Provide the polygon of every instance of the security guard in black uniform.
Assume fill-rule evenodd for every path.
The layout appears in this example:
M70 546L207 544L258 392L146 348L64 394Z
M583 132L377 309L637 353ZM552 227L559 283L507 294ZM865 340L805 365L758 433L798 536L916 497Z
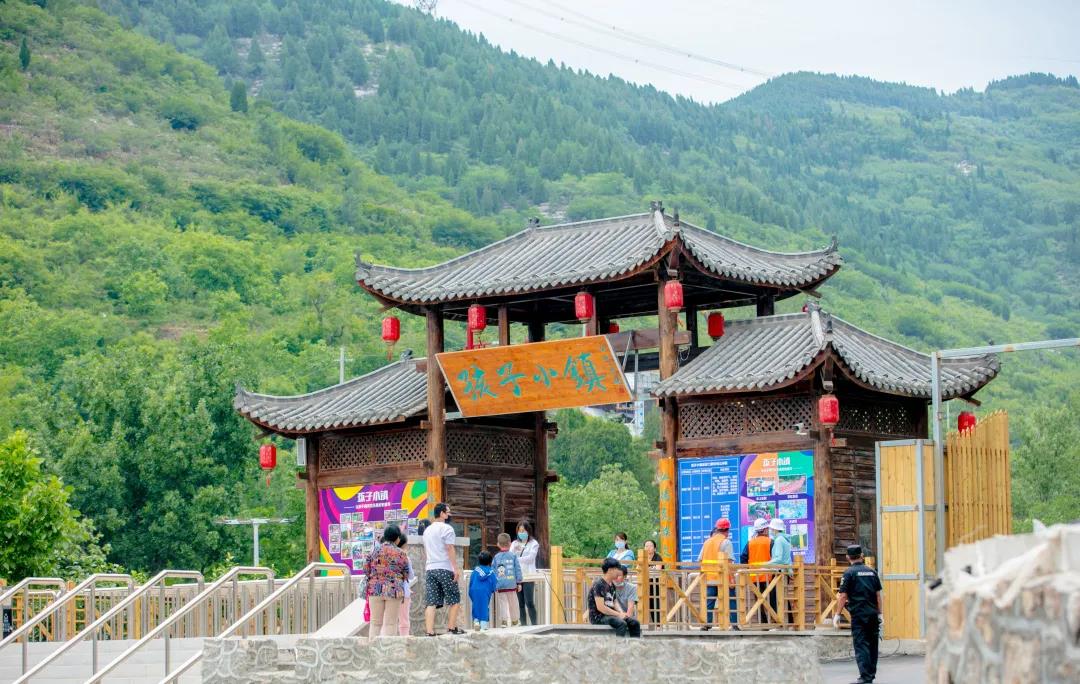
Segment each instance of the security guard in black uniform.
M846 607L851 618L851 631L854 650L860 676L855 684L867 684L875 679L877 667L879 634L883 623L882 606L882 586L875 570L863 563L862 548L858 545L847 546L847 559L851 565L843 574L839 589L836 615L833 619L834 627L838 624L840 613Z

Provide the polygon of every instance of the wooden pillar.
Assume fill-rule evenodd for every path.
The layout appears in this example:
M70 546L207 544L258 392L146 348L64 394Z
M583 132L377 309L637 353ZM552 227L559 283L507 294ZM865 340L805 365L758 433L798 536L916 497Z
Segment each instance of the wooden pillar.
M756 305L756 314L758 317L765 316L770 316L774 315L775 303L775 297L772 295L762 295L757 298Z
M446 468L445 381L435 356L444 350L444 322L441 311L430 307L426 312L427 328L427 361L426 365L427 383L427 419L430 426L428 432L427 454L431 475L429 479L429 500L433 503L439 503L446 492L443 478Z
M498 306L498 344L501 346L508 346L510 343L510 325L508 309L506 305Z
M678 429L677 403L674 398L669 397L661 400L663 449L658 465L658 475L660 510L660 554L667 561L677 560L677 526L675 468L675 458ZM660 380L663 381L675 373L677 362L675 339L675 317L665 305L664 290L664 280L658 286L659 369Z
M545 326L543 322L534 320L529 322L528 329L529 342L537 342L545 340Z
M320 561L320 541L319 528L320 522L318 476L321 447L321 439L308 439L306 470L307 477L305 491L305 524L306 558L308 563Z
M584 336L595 336L598 332L598 300L594 296L594 302L593 313L590 319L587 320L584 325Z
M547 478L548 460L548 439L546 427L546 412L537 410L534 414L534 437L535 441L534 458L534 492L535 510L534 531L541 548L538 560L541 563L549 562L548 550L550 541L549 506ZM530 342L544 341L545 331L543 323L530 322L529 328Z
M693 305L686 305L686 318L687 328L690 335L690 344L692 349L697 349L699 345L698 314L697 307Z
M833 477L830 446L831 430L823 428L819 419L816 397L813 408L813 428L818 435L814 453L813 472L814 476L815 554L817 564L827 564L831 558L835 558L833 520Z

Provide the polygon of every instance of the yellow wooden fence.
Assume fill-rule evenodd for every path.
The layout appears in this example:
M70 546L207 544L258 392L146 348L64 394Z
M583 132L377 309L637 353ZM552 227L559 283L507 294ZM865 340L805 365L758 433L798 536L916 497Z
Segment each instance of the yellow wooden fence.
M1008 415L1003 411L997 411L979 421L974 428L963 434L952 432L947 435L945 468L947 547L973 542L999 534L1010 534L1012 527L1011 482L1009 450Z

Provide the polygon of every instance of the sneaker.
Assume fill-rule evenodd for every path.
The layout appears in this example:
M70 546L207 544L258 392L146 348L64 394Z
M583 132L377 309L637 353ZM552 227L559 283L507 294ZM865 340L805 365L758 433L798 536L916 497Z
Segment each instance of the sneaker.
M480 621L478 620L474 620L473 623L473 630L478 632L481 628Z
M520 621L513 621L511 624L512 627L518 627L521 625Z

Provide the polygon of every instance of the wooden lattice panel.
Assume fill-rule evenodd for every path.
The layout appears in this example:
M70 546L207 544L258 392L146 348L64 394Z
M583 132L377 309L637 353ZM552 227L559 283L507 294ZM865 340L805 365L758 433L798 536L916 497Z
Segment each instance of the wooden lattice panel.
M532 467L534 454L534 440L531 434L493 430L482 430L476 429L460 430L450 429L447 435L447 463L458 464L485 465L512 467Z
M849 401L841 403L840 420L837 431L859 432L874 435L907 436L916 436L920 417L918 409L912 405L884 402L862 402Z
M719 436L732 436L772 432L790 432L800 423L809 428L812 418L812 405L810 397L785 397L768 399L736 400L721 402L679 404L679 415L680 439L695 439Z
M402 430L393 432L354 435L337 438L323 438L320 443L320 470L327 471L377 465L422 462L426 455L426 433L420 430Z

